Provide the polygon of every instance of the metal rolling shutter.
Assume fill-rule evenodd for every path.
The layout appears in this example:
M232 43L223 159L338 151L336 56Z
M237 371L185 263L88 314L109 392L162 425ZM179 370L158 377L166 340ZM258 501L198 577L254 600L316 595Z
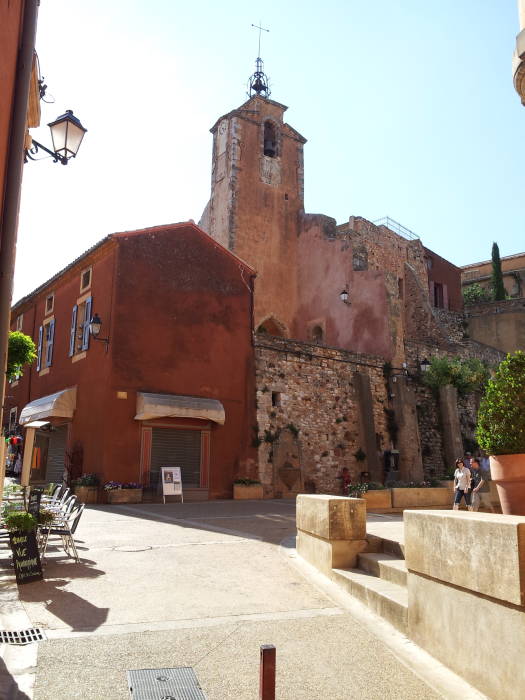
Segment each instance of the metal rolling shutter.
M183 487L193 486L200 487L201 439L201 430L184 430L164 428L152 428L152 442L150 476L150 486L155 486L158 482L159 471L161 466L181 467Z
M50 433L47 460L46 474L45 478L46 482L62 483L65 464L65 453L67 441L67 436L68 426L61 426Z

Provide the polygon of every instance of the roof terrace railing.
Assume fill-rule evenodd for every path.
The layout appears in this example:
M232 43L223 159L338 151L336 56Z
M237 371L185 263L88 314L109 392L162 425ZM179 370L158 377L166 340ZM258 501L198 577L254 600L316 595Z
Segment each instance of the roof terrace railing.
M417 234L390 217L387 216L372 222L378 226L384 226L388 228L395 233L409 240L416 240L420 238Z

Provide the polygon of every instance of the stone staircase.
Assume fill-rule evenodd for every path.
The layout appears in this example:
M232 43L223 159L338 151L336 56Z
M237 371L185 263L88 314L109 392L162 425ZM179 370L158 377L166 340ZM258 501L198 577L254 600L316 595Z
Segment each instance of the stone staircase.
M408 602L407 585L407 570L405 564L403 542L367 534L368 550L358 555L358 568L350 569L333 569L333 580L355 597L369 607L372 611L386 620L403 634L407 633Z

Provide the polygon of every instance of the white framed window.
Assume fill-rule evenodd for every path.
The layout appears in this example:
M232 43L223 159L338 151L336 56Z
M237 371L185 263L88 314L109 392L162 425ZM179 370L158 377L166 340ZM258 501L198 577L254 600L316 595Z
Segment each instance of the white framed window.
M80 279L80 292L81 294L87 291L91 286L92 272L92 268L91 266L81 272Z
M69 356L72 357L79 353L86 351L89 347L89 326L91 318L92 304L92 297L90 296L76 303L72 310L70 333Z
M18 411L18 407L14 407L10 409L9 416L9 432L14 431L17 425Z
M46 316L54 311L54 293L50 293L46 298L45 305L45 314Z
M20 314L16 319L16 331L22 331L23 325L23 314Z
M55 321L54 317L45 320L39 329L37 352L37 372L52 366L52 362L54 341Z

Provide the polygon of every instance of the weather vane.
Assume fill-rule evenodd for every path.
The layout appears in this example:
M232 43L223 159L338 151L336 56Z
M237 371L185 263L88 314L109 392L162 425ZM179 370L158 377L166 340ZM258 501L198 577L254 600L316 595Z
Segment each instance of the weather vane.
M263 70L263 62L260 56L261 34L262 31L269 32L269 30L261 26L261 20L259 25L252 24L251 26L259 30L258 49L258 56L256 60L256 69L248 81L248 93L249 97L252 97L254 93L258 95L262 94L265 97L269 97L270 93L269 82L268 78Z

